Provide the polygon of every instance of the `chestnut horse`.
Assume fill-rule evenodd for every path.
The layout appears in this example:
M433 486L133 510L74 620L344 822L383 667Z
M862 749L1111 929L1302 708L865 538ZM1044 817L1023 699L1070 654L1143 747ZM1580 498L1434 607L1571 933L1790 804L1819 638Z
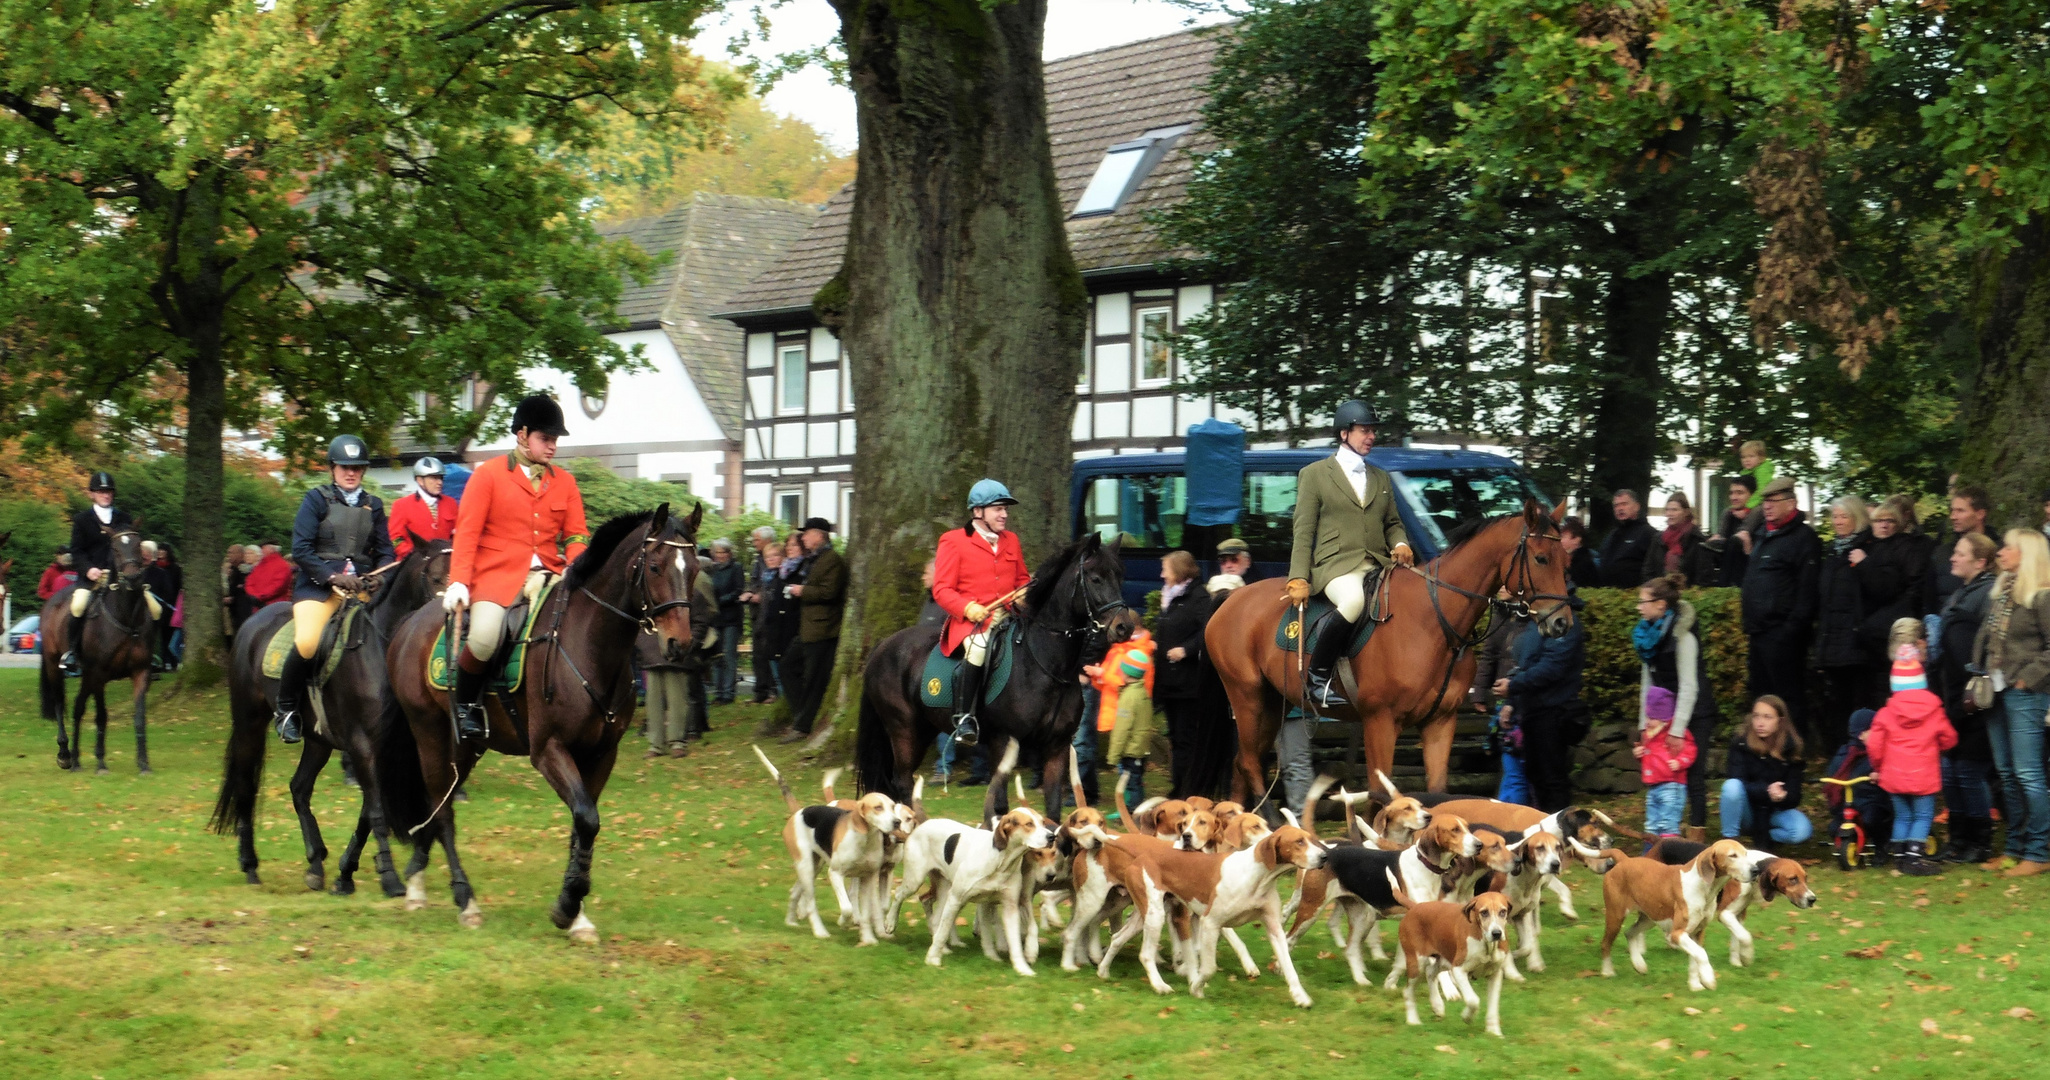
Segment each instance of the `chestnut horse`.
M524 655L521 687L508 699L487 693L488 732L484 744L457 742L448 691L433 689L428 680L429 652L446 619L440 605L428 605L401 623L388 647L387 662L400 721L388 725L376 762L389 824L411 838L416 850L405 872L409 909L425 906L424 871L431 846L438 841L447 855L453 899L463 926L481 926L482 913L456 853L452 794L486 750L527 757L571 812L569 858L550 918L576 942L596 943L597 929L584 911L595 841L601 825L597 805L616 761L619 742L631 723L636 694L632 663L637 637L645 630L655 634L670 656L680 656L692 646L689 606L698 565L696 538L703 514L702 503L687 517L672 516L666 503L651 512L618 517L603 525L543 604Z
M1528 500L1522 513L1473 523L1455 532L1453 545L1438 559L1417 569L1391 568L1386 588L1386 619L1351 664L1356 689L1352 707L1331 709L1334 719L1362 719L1366 773L1390 771L1399 727L1420 726L1428 789L1442 792L1446 780L1458 706L1464 699L1476 665L1471 646L1474 630L1500 588L1508 586L1510 609L1532 614L1544 635L1555 638L1569 630L1574 616L1566 598L1566 556L1560 547L1553 513ZM1299 653L1276 646L1277 631L1288 609L1281 579L1269 579L1235 589L1210 619L1205 635L1206 649L1227 690L1239 736L1232 798L1250 807L1266 788L1262 756L1272 749L1289 704L1300 704L1303 675ZM1549 607L1533 611L1533 601L1549 601Z

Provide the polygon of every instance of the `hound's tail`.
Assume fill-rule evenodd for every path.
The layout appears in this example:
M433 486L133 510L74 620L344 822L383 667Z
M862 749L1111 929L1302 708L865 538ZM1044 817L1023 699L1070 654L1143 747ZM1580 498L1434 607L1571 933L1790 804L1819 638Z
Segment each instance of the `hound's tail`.
M1328 774L1320 774L1315 779L1307 794L1301 816L1302 828L1314 838L1317 834L1316 829L1316 808L1326 791L1337 782L1336 778Z
M839 776L844 771L844 767L835 767L827 770L821 779L822 803L830 804L836 800L834 789Z
M923 794L925 783L925 777L921 775L915 779L911 795L910 805L913 811L913 827L922 824L930 818L923 804Z
M1634 829L1622 825L1614 820L1608 815L1598 809L1589 808L1589 813L1605 826L1624 836L1634 839L1650 841L1657 838Z
M789 811L795 813L802 808L788 784L779 771L761 750L758 745L750 744L752 749L777 784Z
M1020 741L1015 737L1007 740L1006 748L988 784L982 818L984 822L992 825L997 815L996 807L1003 798L1016 765L1020 750Z
M1374 779L1377 784L1386 794L1391 801L1402 797L1401 793L1383 771L1376 769L1374 773Z
M1417 906L1415 902L1403 887L1392 869L1384 870L1396 903L1405 910Z
M1068 762L1069 782L1072 794L1078 808L1087 808L1089 804L1084 796L1079 767L1078 754L1072 743L1068 749Z

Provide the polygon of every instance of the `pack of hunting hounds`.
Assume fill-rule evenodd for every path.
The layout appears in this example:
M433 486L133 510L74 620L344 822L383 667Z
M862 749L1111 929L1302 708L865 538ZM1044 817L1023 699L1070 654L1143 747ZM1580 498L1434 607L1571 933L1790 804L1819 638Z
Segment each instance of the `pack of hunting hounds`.
M1713 921L1728 928L1731 966L1751 963L1754 939L1743 922L1751 905L1783 896L1802 909L1818 902L1800 863L1723 839L1710 845L1664 837L1638 857L1613 847L1610 832L1645 839L1596 810L1572 808L1553 813L1489 799L1439 795L1405 796L1377 773L1382 799L1340 790L1347 835L1331 841L1318 837L1314 810L1335 782L1319 776L1300 817L1284 809L1280 828L1234 802L1154 798L1127 810L1121 784L1114 799L1124 831L1115 831L1102 811L1083 804L1056 823L1024 805L998 812L1018 752L1014 742L991 781L982 821L970 824L927 814L921 778L908 806L875 792L850 801L833 797L837 769L825 774L823 802L805 806L757 747L790 812L783 834L794 868L785 921L828 939L815 888L821 870L831 882L841 927L851 927L865 946L893 937L904 902L917 897L931 932L925 963L940 967L949 951L965 947L958 924L967 909L985 957L1032 977L1043 931L1060 931L1062 969L1077 972L1087 963L1106 979L1119 952L1138 937L1140 963L1157 994L1174 992L1159 968L1163 933L1168 939L1173 970L1199 999L1215 976L1221 940L1250 979L1262 973L1234 928L1259 923L1296 1006L1313 1004L1291 959L1291 948L1322 914L1356 984L1371 984L1362 950L1386 962L1380 923L1395 919L1396 952L1384 988L1402 981L1408 1024L1420 1024L1415 994L1420 983L1436 1016L1455 995L1470 1023L1483 1007L1476 982L1486 979L1485 1030L1500 1037L1500 986L1545 969L1540 943L1541 900L1550 893L1564 919L1578 918L1561 873L1575 862L1603 876L1602 976L1613 976L1612 948L1629 915L1638 916L1627 932L1630 963L1646 975L1645 939L1652 926L1686 956L1689 990L1713 990L1717 979L1704 940ZM1292 873L1297 884L1285 902L1277 885ZM1355 812L1378 801L1370 822Z

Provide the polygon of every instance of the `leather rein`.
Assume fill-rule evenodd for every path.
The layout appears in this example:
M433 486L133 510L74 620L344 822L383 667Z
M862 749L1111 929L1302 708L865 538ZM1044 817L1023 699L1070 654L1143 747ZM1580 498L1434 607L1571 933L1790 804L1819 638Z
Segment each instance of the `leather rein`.
M661 547L691 552L695 563L696 542L671 540L652 535L643 539L627 572L629 611L614 605L593 593L587 585L580 585L576 591L603 610L638 626L642 632L655 633L657 618L671 609L689 607L688 578L684 597L656 604L649 604L645 576L650 554ZM526 644L546 644L554 646L544 657L542 675L544 701L551 703L555 700L550 657L559 656L610 724L619 718L608 696L602 696L581 671L563 646L561 631L570 596L565 592L558 595L550 630L541 636L527 639ZM629 649L622 675L630 671L634 653Z
M1563 595L1537 591L1529 546L1531 535L1530 524L1526 518L1512 558L1511 581L1514 585L1511 598L1505 601L1488 594L1472 591L1442 580L1428 565L1422 569L1412 565L1404 567L1424 579L1436 620L1451 652L1440 688L1429 700L1434 703L1442 699L1458 661L1487 635L1488 627L1477 617L1472 631L1464 636L1454 628L1444 612L1439 594L1441 589L1506 610L1516 618L1534 617L1531 600L1550 600L1554 602L1538 617L1549 618L1568 606L1571 598Z

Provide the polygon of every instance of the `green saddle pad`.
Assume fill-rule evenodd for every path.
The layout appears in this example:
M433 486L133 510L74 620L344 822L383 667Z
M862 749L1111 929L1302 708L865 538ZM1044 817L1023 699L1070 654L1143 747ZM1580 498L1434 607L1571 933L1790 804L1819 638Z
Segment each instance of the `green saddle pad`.
M336 647L337 641L346 640L364 606L358 603L344 603L338 618L331 618L324 629L316 659L322 661L317 669L316 682L324 682L338 667L346 649ZM292 622L288 620L273 634L264 651L261 668L264 678L280 678L286 654L295 644Z
M1329 627L1339 624L1335 617L1326 623L1325 617L1335 612L1335 606L1320 595L1310 598L1302 614L1294 607L1288 608L1277 629L1275 644L1277 648L1290 653L1299 650L1303 634L1301 620L1306 619L1312 634L1319 636L1330 631ZM1357 656L1364 648L1380 624L1373 619L1363 617L1354 628L1354 635L1346 653L1348 657Z
M536 623L561 578L552 575L532 603L522 612L517 605L508 612L508 623L520 626L520 631L497 656L498 664L488 687L489 691L502 695L517 691L522 683L525 655ZM451 690L453 685L450 673L448 633L446 623L437 633L430 655L428 677L430 687L437 690Z
M956 693L956 673L965 660L946 656L936 645L928 656L920 679L920 700L923 705L931 707L957 708ZM1007 686L1015 654L1013 632L1003 632L995 635L991 643L991 655L985 660L990 670L984 682L981 698L985 703L996 699Z

